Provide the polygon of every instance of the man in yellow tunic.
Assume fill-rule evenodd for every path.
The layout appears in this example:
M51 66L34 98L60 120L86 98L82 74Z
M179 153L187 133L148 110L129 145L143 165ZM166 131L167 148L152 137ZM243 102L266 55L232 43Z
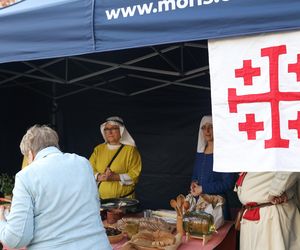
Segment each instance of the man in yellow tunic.
M96 180L99 184L99 196L101 199L116 198L132 198L135 196L134 191L140 175L142 166L141 158L134 141L124 126L123 120L119 117L109 117L100 127L100 129L105 142L95 147L93 152L89 160L93 168ZM112 160L118 151L118 153L114 160ZM111 165L109 167L110 161Z

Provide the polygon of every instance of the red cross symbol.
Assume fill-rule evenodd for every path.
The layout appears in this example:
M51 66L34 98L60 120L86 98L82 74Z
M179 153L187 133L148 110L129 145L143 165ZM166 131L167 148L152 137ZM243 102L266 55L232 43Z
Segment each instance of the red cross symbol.
M247 132L248 140L255 140L256 138L256 132L259 131L263 131L264 127L263 122L255 122L255 115L253 114L246 114L246 122L242 123L239 123L239 130L241 131L245 131Z
M276 46L264 48L261 49L261 57L268 57L269 61L269 71L270 91L265 93L241 95L237 95L235 88L228 88L228 99L229 109L230 113L237 113L237 105L241 104L254 103L269 103L271 108L271 117L272 135L271 139L265 140L265 148L289 148L289 140L281 138L280 127L280 116L279 103L283 101L300 101L300 92L281 92L279 89L279 78L278 69L279 59L280 55L286 54L286 45L279 45L281 46ZM299 129L298 131L300 120L298 112L298 119L295 121L289 121L290 130L297 128L299 136ZM255 123L255 118L254 114L250 114L250 116L246 114L246 124L248 121L252 121L253 125L257 126L257 123ZM252 140L256 138L256 134L253 135L253 132L249 134L248 129L247 131L249 140ZM294 72L293 66L289 66L289 72ZM259 131L264 128L259 127ZM264 124L258 125L260 126ZM299 62L299 56L298 59Z
M296 129L298 133L298 137L300 140L300 113L298 110L298 115L296 120L290 120L288 124L289 125L288 128L291 129Z
M300 80L300 54L298 54L297 57L297 62L293 64L289 64L288 67L288 72L291 73L296 73L297 78L297 82L299 82Z
M235 70L235 77L243 77L244 79L244 85L252 85L252 78L256 76L260 76L260 68L253 68L252 65L252 61L250 60L244 60L243 63L243 67Z

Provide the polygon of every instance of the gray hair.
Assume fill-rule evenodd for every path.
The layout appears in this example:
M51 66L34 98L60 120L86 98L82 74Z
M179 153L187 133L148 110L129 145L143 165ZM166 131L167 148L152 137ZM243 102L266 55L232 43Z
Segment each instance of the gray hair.
M28 156L29 151L31 150L35 155L41 150L47 147L53 146L59 148L58 142L59 142L58 134L51 128L45 125L35 125L28 129L26 133L23 137L20 144L20 149L23 155Z

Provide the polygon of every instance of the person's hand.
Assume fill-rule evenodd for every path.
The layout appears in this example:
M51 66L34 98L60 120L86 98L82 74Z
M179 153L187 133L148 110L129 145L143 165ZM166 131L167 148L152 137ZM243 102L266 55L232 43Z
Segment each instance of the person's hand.
M99 174L97 178L97 180L98 182L107 181L107 177L108 178L106 174L106 173L102 174Z
M110 168L107 168L105 172L105 173L108 178L113 175L113 173Z
M98 174L97 178L97 182L108 181L111 175L112 172L108 167L105 172L102 174Z
M105 172L106 181L114 181L114 179L115 173L113 171L112 172L110 168L107 168Z
M98 175L97 181L99 182L106 181L119 181L120 179L119 174L114 173L114 172L109 169L108 168L105 172L105 173Z
M119 174L113 173L115 172L110 171L110 172L107 176L107 181L120 181L120 178Z
M286 193L284 193L280 196L269 196L269 199L271 203L275 205L283 203L288 201L288 198Z
M5 206L1 205L0 206L0 221L4 221L3 220L5 221L6 220L4 216Z

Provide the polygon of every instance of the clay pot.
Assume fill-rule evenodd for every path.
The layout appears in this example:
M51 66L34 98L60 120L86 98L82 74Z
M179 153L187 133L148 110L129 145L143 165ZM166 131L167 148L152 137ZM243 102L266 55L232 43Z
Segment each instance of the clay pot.
M107 223L109 224L113 224L115 223L124 216L124 214L122 210L120 209L112 209L108 211L107 212Z

